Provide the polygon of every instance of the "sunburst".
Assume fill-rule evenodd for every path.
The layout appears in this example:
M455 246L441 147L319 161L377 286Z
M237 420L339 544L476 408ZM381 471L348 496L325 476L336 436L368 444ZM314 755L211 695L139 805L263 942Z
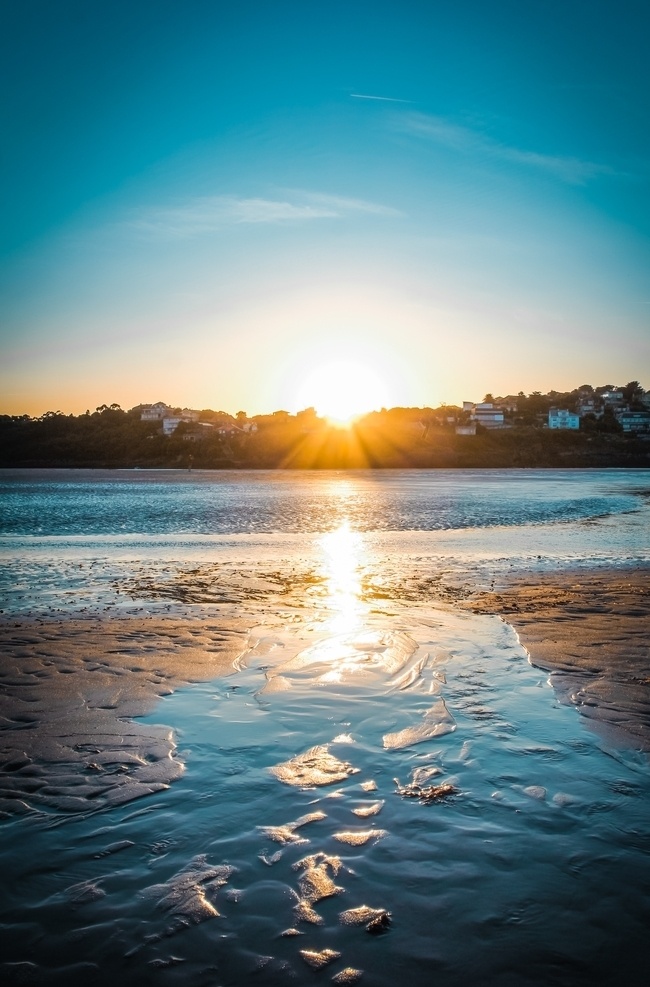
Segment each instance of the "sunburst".
M298 403L303 407L314 407L318 415L327 419L329 423L343 428L350 427L353 422L362 415L385 406L388 402L388 389L381 377L370 368L359 362L341 359L328 362L307 371L297 393Z

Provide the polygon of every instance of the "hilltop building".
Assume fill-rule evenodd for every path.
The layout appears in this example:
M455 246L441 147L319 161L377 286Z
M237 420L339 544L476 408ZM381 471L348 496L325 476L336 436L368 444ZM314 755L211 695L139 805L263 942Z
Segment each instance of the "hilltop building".
M162 429L164 435L169 436L174 432L183 419L180 417L170 415L162 419Z
M142 421L159 421L167 416L172 414L172 409L163 402L158 402L151 405L145 405L141 406L141 411L140 416Z
M475 403L468 401L463 401L463 411L469 414L470 420L488 429L501 428L505 428L505 421L504 412L501 408L497 408L492 402L487 402Z
M580 416L565 409L550 408L548 415L548 427L551 429L572 429L577 430L580 426Z
M645 434L650 434L650 412L642 411L633 411L627 410L616 413L616 417L624 433Z
M624 394L620 389L616 388L617 389L607 390L601 393L600 397L604 406L614 408L621 407L624 403Z
M186 408L181 411L175 411L163 402L158 402L151 405L144 405L140 406L140 417L142 421L160 421L162 424L163 435L169 436L173 433L181 422L188 422L197 423L200 416L200 412Z
M580 396L577 402L576 411L581 416L588 414L591 414L597 416L599 415L598 405L596 399L592 396Z
M185 442L200 442L207 438L213 433L214 425L210 423L200 422L195 422L188 425L188 428L183 432L182 437Z

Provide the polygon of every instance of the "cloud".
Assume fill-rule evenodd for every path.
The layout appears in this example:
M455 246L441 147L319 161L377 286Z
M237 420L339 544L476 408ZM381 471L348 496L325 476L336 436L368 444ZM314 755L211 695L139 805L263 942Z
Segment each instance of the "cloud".
M464 154L477 154L543 171L569 184L580 185L599 175L613 173L609 167L576 158L543 154L504 144L478 131L452 123L445 118L413 112L396 119L395 125L402 130Z
M350 98L388 102L408 104L412 103L414 101L396 98L357 93L351 93Z
M144 234L166 236L172 238L189 238L217 232L226 228L239 225L272 225L309 222L327 219L343 219L355 213L390 217L401 216L398 210L365 200L297 190L284 190L278 198L223 196L194 197L175 206L155 208L143 211L129 221L128 226Z
M329 194L308 192L304 190L288 190L287 194L292 194L311 204L315 207L333 210L339 218L353 213L363 213L386 217L399 217L404 214L398 209L362 199L337 196Z

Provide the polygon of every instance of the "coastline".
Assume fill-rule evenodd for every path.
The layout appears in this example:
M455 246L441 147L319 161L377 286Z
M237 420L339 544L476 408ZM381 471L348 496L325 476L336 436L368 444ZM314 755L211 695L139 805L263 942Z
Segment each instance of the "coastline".
M185 685L235 673L233 662L248 646L250 630L264 616L253 607L245 614L233 606L197 607L135 616L114 611L102 616L4 618L0 625L0 648L5 656L2 674L1 721L0 812L4 817L32 811L87 812L166 789L184 771L170 728L139 724L137 718L154 709L161 698ZM513 627L532 664L547 671L560 702L575 706L611 744L650 751L650 655L646 638L650 619L650 568L637 566L629 569L579 570L508 576L488 591L476 589L452 598L442 585L429 599L432 605L496 616ZM285 598L284 607L291 611L291 602Z

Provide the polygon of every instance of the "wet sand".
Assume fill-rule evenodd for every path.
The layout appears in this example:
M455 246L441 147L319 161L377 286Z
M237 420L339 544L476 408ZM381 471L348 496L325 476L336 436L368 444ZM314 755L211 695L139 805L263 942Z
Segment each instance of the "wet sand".
M474 594L462 605L475 612L498 615L514 627L533 664L549 671L552 684L562 701L576 706L601 733L616 743L650 751L650 569L637 568L632 570L578 571L536 575L534 579L511 578L490 591Z
M95 617L58 619L5 619L0 625L0 650L3 656L0 674L0 813L7 815L31 811L86 812L127 801L164 789L184 771L170 729L144 725L133 719L154 709L159 699L183 685L235 672L232 664L247 646L251 618L198 607L194 614ZM650 749L650 569L562 573L513 578L486 592L472 592L463 600L444 597L430 602L496 615L514 627L533 664L548 670L561 701L573 704L613 741L634 748Z
M142 725L133 719L154 709L159 698L186 684L233 672L233 663L247 639L243 630L229 629L211 619L111 616L103 619L94 618L34 621L5 620L0 626L0 813L4 815L33 811L87 812L124 802L167 788L184 770L170 729Z

